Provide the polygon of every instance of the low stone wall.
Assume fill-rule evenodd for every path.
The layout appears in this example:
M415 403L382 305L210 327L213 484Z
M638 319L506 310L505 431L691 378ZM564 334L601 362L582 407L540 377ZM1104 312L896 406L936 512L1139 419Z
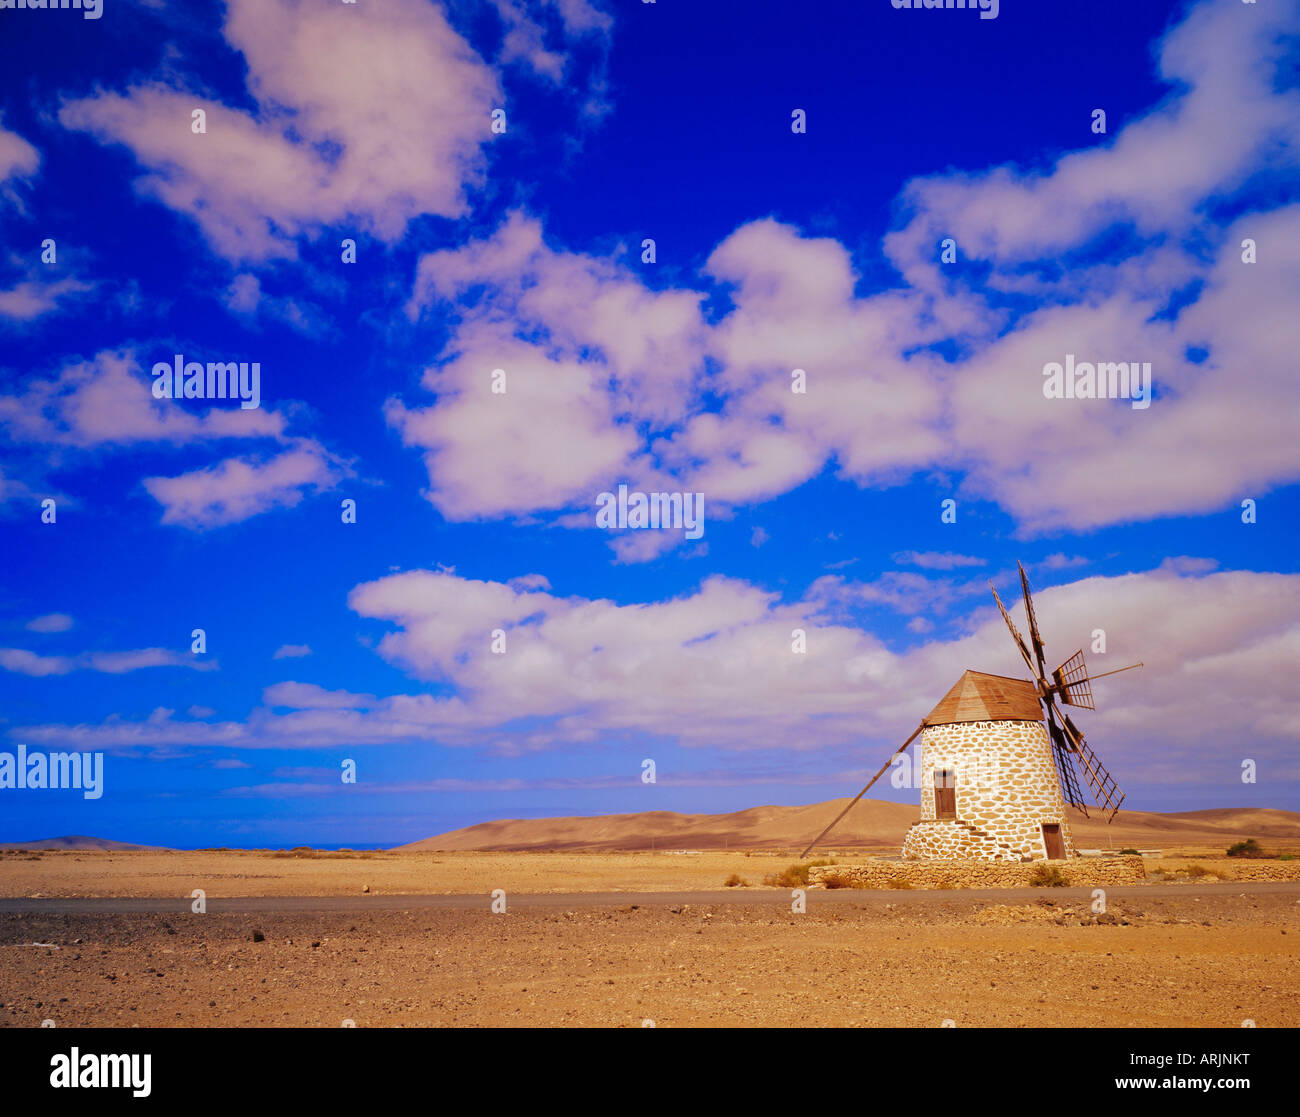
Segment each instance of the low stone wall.
M1189 879L1193 881L1215 878L1230 881L1287 881L1300 880L1300 861L1282 861L1263 859L1251 859L1195 858L1190 857L1177 859L1167 858L1161 859L1152 866L1152 872L1159 871L1182 876L1179 870L1196 864L1209 871L1210 877L1194 874Z
M1031 886L1035 875L1045 867L1057 869L1071 886L1111 886L1141 883L1146 875L1141 856L1127 855L1111 857L1028 863L994 862L981 860L929 862L918 861L880 862L816 867L809 870L809 886L823 887L826 876L834 876L846 883L840 886L873 889L902 888L927 889L1010 888Z

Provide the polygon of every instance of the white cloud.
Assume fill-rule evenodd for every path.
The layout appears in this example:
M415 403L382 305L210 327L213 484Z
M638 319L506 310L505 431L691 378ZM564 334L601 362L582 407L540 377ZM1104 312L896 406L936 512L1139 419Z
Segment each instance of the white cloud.
M93 289L93 285L70 276L56 280L46 280L42 278L29 278L17 281L13 286L0 291L0 316L21 322L31 321L53 310L70 297Z
M293 658L300 658L312 655L312 649L307 645L298 645L286 644L277 649L272 658L274 659Z
M328 321L320 308L310 301L284 296L271 296L263 292L260 279L254 274L243 272L234 277L222 300L228 309L251 327L261 318L280 321L306 336L316 336L329 330Z
M304 710L335 709L362 709L375 705L377 700L373 696L357 694L344 691L328 691L314 684L289 681L268 686L263 693L263 702L269 708L279 707Z
M574 359L553 359L543 348L485 332L462 340L459 354L448 364L426 370L422 385L439 397L435 407L409 408L399 400L390 400L385 414L406 445L421 448L432 484L428 497L448 519L462 520L584 505L594 513L596 496L627 476L638 441L634 429L616 424L611 400L603 388L601 372ZM500 367L506 375L506 392L494 394L492 372Z
M16 198L12 191L12 182L33 177L39 168L41 160L39 151L21 136L4 128L0 117L0 196L14 202Z
M235 406L214 406L199 416L173 400L157 400L133 350L101 351L93 359L66 365L54 379L29 379L20 395L0 396L0 424L14 441L65 445L81 448L151 442L182 444L224 438L281 438L286 423L280 414L264 408L245 410Z
M141 192L194 219L215 251L230 259L254 262L296 255L295 237L317 235L329 225L396 243L412 220L424 214L455 218L468 213L467 194L484 183L492 109L506 107L499 76L449 23L443 7L423 0L387 0L379 5L310 4L287 0L230 0L223 32L229 45L244 56L251 110L231 107L200 90L157 81L69 102L59 112L62 125L129 147L145 173L136 184ZM556 81L564 74L567 43L608 29L608 18L581 0L539 6L555 10L560 21L547 32L545 13L515 0L497 0L507 26L503 62L518 61ZM206 135L191 132L191 112L206 110Z
M197 530L213 528L241 521L277 507L296 507L308 492L319 492L335 487L349 472L316 442L301 438L290 448L270 458L247 457L226 459L215 465L172 477L146 477L144 487L164 508L162 522Z
M959 568L986 565L987 559L950 552L930 552L900 551L892 555L893 560L900 565L916 566L923 569L950 570Z
M294 682L272 686L246 723L179 722L164 710L141 722L115 718L96 726L22 726L8 731L31 743L70 742L85 747L173 747L179 744L279 748L402 742L477 747L509 752L616 743L624 733L649 734L693 746L790 752L860 747L883 760L967 668L1022 677L1025 669L993 604L970 605L970 633L895 652L868 631L834 620L814 594L790 603L745 582L714 576L680 598L638 605L567 597L433 571L412 571L359 585L348 599L356 613L394 626L378 645L379 654L426 684L446 684L445 697L427 693L374 697ZM1300 657L1300 576L1235 571L1188 575L1162 569L1050 587L1034 596L1052 664L1091 644L1095 628L1107 632L1108 653L1088 656L1094 672L1143 660L1147 666L1097 683L1097 712L1080 711L1076 719L1122 787L1149 778L1225 784L1238 782L1242 754L1282 765L1300 740L1300 718L1275 669ZM507 631L507 654L492 655L488 633L497 626ZM806 655L792 652L790 631L799 626L808 632Z
M1286 3L1246 13L1237 0L1212 0L1198 5L1164 37L1158 51L1159 75L1175 92L1147 114L1125 125L1108 143L1087 135L1082 150L1069 153L1041 174L1001 167L983 174L950 174L912 181L902 200L916 212L910 223L886 240L891 258L910 280L928 287L935 283L937 246L942 237L954 237L964 258L976 257L995 264L994 284L1025 261L1052 260L1115 224L1131 224L1144 238L1185 231L1204 219L1199 207L1208 199L1229 196L1261 168L1294 171L1300 159L1300 91L1279 87L1273 78L1295 29L1295 7ZM1080 133L1087 133L1088 118L1079 121Z
M57 633L70 630L73 626L73 618L67 614L59 613L52 613L37 617L27 623L24 627L29 631L40 633Z
M344 223L388 242L400 239L409 221L424 213L456 218L466 212L465 188L481 181L485 164L481 147L490 140L490 111L503 101L495 75L448 23L442 8L419 0L391 0L365 9L341 4L312 5L283 0L231 0L223 30L227 41L248 63L247 86L257 109L246 113L197 92L157 83L137 86L123 94L107 92L63 105L59 120L67 127L90 132L102 141L126 144L146 171L138 189L196 220L214 249L228 258L254 261L295 254L292 238ZM206 110L206 135L191 133L191 111Z
M112 674L121 674L149 667L183 667L195 670L215 670L218 662L209 659L201 660L190 655L162 648L152 648L115 652L88 652L70 656L43 656L24 649L0 648L0 669L35 677L66 674L76 670L88 670Z
M1294 15L1279 9L1259 18L1226 1L1201 5L1162 42L1161 75L1176 88L1164 102L1099 145L1081 124L1081 149L1040 172L951 173L914 182L904 191L906 221L883 245L907 282L900 288L859 296L853 261L844 245L765 218L737 228L709 257L699 279L730 296L730 308L710 323L702 318L703 289L651 289L621 251L603 259L550 247L535 220L514 212L492 236L422 258L408 310L414 317L433 305L454 323L449 343L423 382L438 400L421 410L390 400L387 417L426 458L432 503L452 519L582 511L596 490L624 479L645 489L702 491L716 513L785 493L833 465L840 476L862 487L884 487L943 470L960 496L997 502L1029 533L1212 512L1300 477L1300 452L1289 428L1300 317L1286 313L1288 293L1300 287L1300 206L1248 214L1227 225L1216 214L1250 199L1251 177L1293 170L1300 147L1300 94L1273 79ZM1151 362L1156 399L1143 411L1122 400L1054 400L1043 397L1043 366L1071 354L1081 360ZM990 261L994 279L973 289L942 274L937 241L951 232L964 255ZM1131 246L1091 264L1087 253L1098 232L1132 226L1141 234ZM488 394L493 367L522 372L522 403ZM1038 310L1014 313L987 296L998 285L1038 296ZM1240 241L1257 239L1259 264L1241 263ZM531 467L524 477L506 444L523 446ZM795 368L806 373L806 392L790 391Z
M611 17L584 0L518 0L490 0L503 23L504 32L501 56L503 62L523 61L536 73L558 84L563 80L568 59L564 46L566 37L608 31L612 25ZM553 14L559 18L554 22L548 18ZM548 27L549 22L557 23L559 27Z

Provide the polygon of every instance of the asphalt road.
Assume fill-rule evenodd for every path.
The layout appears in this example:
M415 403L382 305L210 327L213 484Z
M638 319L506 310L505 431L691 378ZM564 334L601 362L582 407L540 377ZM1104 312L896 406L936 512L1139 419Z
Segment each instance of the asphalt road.
M486 894L406 895L405 894L309 897L207 897L207 913L306 912L353 912L489 909L492 899ZM507 908L591 908L641 906L790 904L790 891L779 889L730 889L713 891L663 892L507 893ZM1091 887L960 890L807 890L809 908L825 904L892 905L919 905L967 900L1006 903L1044 898L1081 900L1091 898ZM189 914L191 898L76 897L0 898L0 914L128 914L151 913ZM1215 885L1150 884L1107 888L1107 897L1147 898L1240 895L1293 894L1300 903L1300 881L1279 882L1225 882Z

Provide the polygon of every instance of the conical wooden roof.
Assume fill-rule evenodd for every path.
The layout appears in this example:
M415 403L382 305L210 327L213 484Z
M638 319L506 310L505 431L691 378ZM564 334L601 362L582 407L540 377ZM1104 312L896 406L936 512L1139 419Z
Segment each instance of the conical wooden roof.
M924 720L925 725L938 725L964 722L1002 720L1026 720L1043 721L1044 717L1035 685L1028 681L967 670Z

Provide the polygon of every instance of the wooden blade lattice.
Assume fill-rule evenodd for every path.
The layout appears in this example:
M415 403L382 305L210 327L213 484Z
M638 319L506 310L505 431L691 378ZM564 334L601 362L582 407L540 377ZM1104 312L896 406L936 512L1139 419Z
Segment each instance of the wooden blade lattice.
M1062 701L1066 704L1082 708L1095 709L1093 696L1082 649L1068 659L1053 672L1053 679Z
M1071 754L1072 748L1056 720L1056 711L1050 699L1046 702L1048 726L1052 741L1053 758L1059 775L1063 796L1069 804L1076 807L1088 818L1088 810L1078 783Z
M1073 746L1073 752L1093 793L1094 799L1099 808L1109 811L1111 820L1119 809L1125 797L1113 778L1087 743L1082 734L1067 715L1062 712L1065 733Z
M1038 679L1042 682L1038 669L1026 643L1014 624L1011 617L991 581L990 585L996 602L1001 614L1017 645L1026 663Z
M1042 680L1046 671L1044 653L1044 645L1038 627L1028 580L1023 565L1018 562L1019 573L1021 582L1027 620L1034 651L1037 662L1037 677Z

